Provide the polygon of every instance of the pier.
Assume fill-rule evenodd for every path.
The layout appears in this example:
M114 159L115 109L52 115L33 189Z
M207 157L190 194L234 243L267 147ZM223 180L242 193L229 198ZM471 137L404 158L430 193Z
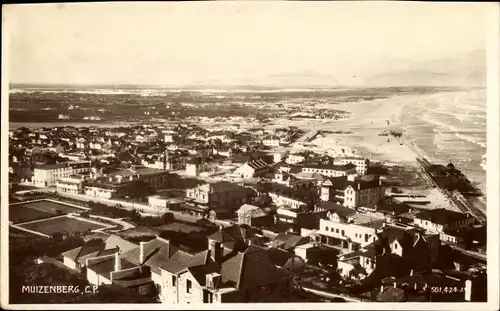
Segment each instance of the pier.
M417 163L421 166L424 173L425 178L431 181L433 185L441 191L457 209L464 213L468 213L472 215L480 225L486 225L486 214L475 207L469 202L467 200L461 192L457 190L451 190L445 189L436 182L434 177L428 171L432 164L428 160L424 158L416 158Z

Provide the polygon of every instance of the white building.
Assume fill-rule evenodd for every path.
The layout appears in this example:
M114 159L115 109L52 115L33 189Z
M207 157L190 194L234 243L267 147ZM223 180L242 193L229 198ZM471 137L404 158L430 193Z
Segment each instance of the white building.
M341 164L344 165L351 163L355 165L356 166L356 170L359 175L366 175L369 165L369 159L365 158L351 157L347 157L349 158L341 158L340 161Z
M285 162L288 164L295 164L304 162L306 160L306 156L300 153L292 153L290 154L289 154Z
M258 160L254 160L246 163L239 167L229 175L233 176L231 177L240 178L251 178L256 177L263 173L267 172L270 169L269 164L264 161L260 159Z
M302 172L315 173L319 173L325 176L332 177L336 177L352 175L357 173L355 164L349 163L344 165L326 164L309 164L303 167L302 168Z
M46 187L55 185L57 180L64 177L68 177L73 174L73 168L65 163L61 163L59 164L45 165L34 168L34 173L32 181L33 185L37 187Z
M367 180L350 175L351 176L343 177L331 178L322 183L320 193L321 200L326 201L339 201L343 202L343 205L351 208L364 207L374 207L379 201L385 197L385 187L380 179Z
M66 193L79 194L83 192L83 183L84 181L81 176L75 175L71 175L73 176L60 178L56 183L56 189L58 193Z
M157 140L157 136L155 134L152 134L148 135L137 135L135 139L137 142L144 143L151 143L156 141Z
M262 144L265 146L274 147L278 147L280 144L281 138L275 135L266 135L262 140Z
M456 212L442 208L440 209L436 209L424 211L415 215L414 221L414 225L423 228L430 232L439 233L444 233L445 230L454 230L464 228L470 228L475 224L475 219L471 215L467 213L467 214Z

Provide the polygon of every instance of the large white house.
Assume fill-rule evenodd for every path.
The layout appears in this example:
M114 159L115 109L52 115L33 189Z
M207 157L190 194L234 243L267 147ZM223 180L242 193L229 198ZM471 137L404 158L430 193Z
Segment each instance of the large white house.
M231 175L231 177L238 178L251 178L259 176L259 175L269 171L270 167L270 165L266 162L264 160L258 159L259 160L255 160L247 162L239 167L229 175Z
M332 177L336 177L352 175L357 173L355 164L350 163L342 165L330 164L309 164L302 167L302 172L313 173L319 173L325 176Z
M368 167L370 162L369 163L369 159L365 158L352 157L349 157L345 158L341 158L340 161L341 164L344 165L351 163L355 165L356 166L356 170L359 175L363 175L367 174Z
M333 201L340 202L345 206L353 208L362 207L374 207L379 201L385 197L385 187L381 179L373 177L372 179L367 177L363 178L357 178L352 175L348 176L331 178L322 183L320 193L321 200L326 201Z

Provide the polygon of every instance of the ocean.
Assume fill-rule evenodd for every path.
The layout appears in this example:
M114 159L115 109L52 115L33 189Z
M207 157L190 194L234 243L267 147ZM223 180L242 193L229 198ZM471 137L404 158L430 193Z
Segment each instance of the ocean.
M486 195L486 134L487 110L485 89L474 89L467 91L439 93L418 98L415 102L406 104L402 116L401 122L402 126L407 132L405 136L407 143L411 143L419 152L431 161L445 165L451 162L467 176L482 192Z

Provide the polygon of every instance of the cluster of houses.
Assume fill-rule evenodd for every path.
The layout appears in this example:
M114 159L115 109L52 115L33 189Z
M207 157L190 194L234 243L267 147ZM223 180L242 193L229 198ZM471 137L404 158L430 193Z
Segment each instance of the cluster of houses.
M214 221L225 221L229 225L206 237L205 250L191 252L161 236L138 245L113 235L101 244L85 245L63 253L64 263L70 269L86 269L88 281L94 285L113 284L135 289L142 293L156 292L160 300L167 303L207 303L265 301L289 301L289 295L297 285L293 279L320 254L334 252L333 261L340 276L345 279L361 281L375 278L413 276L425 273L440 265L444 245L458 245L473 228L476 220L471 215L443 209L421 209L408 206L387 195L385 177L370 174L370 161L364 158L346 157L337 159L308 152L287 154L271 149L268 157L250 157L225 174L223 180L215 181L200 180L198 184L183 190L183 196L175 199L157 194L148 197L149 206L162 212L175 211ZM229 131L208 131L193 125L178 125L173 127L144 125L126 128L106 129L57 128L32 132L26 129L12 131L10 141L11 179L28 181L36 187L55 187L57 192L88 196L97 200L137 195L139 183L154 189L168 189L174 172L182 171L184 175L196 178L218 159L230 160L236 153L248 153L252 148L277 147L290 143L296 132L285 128L270 134L260 129L237 134ZM456 257L456 270L467 270L472 264L465 264ZM413 287L427 286L427 282L414 282Z

